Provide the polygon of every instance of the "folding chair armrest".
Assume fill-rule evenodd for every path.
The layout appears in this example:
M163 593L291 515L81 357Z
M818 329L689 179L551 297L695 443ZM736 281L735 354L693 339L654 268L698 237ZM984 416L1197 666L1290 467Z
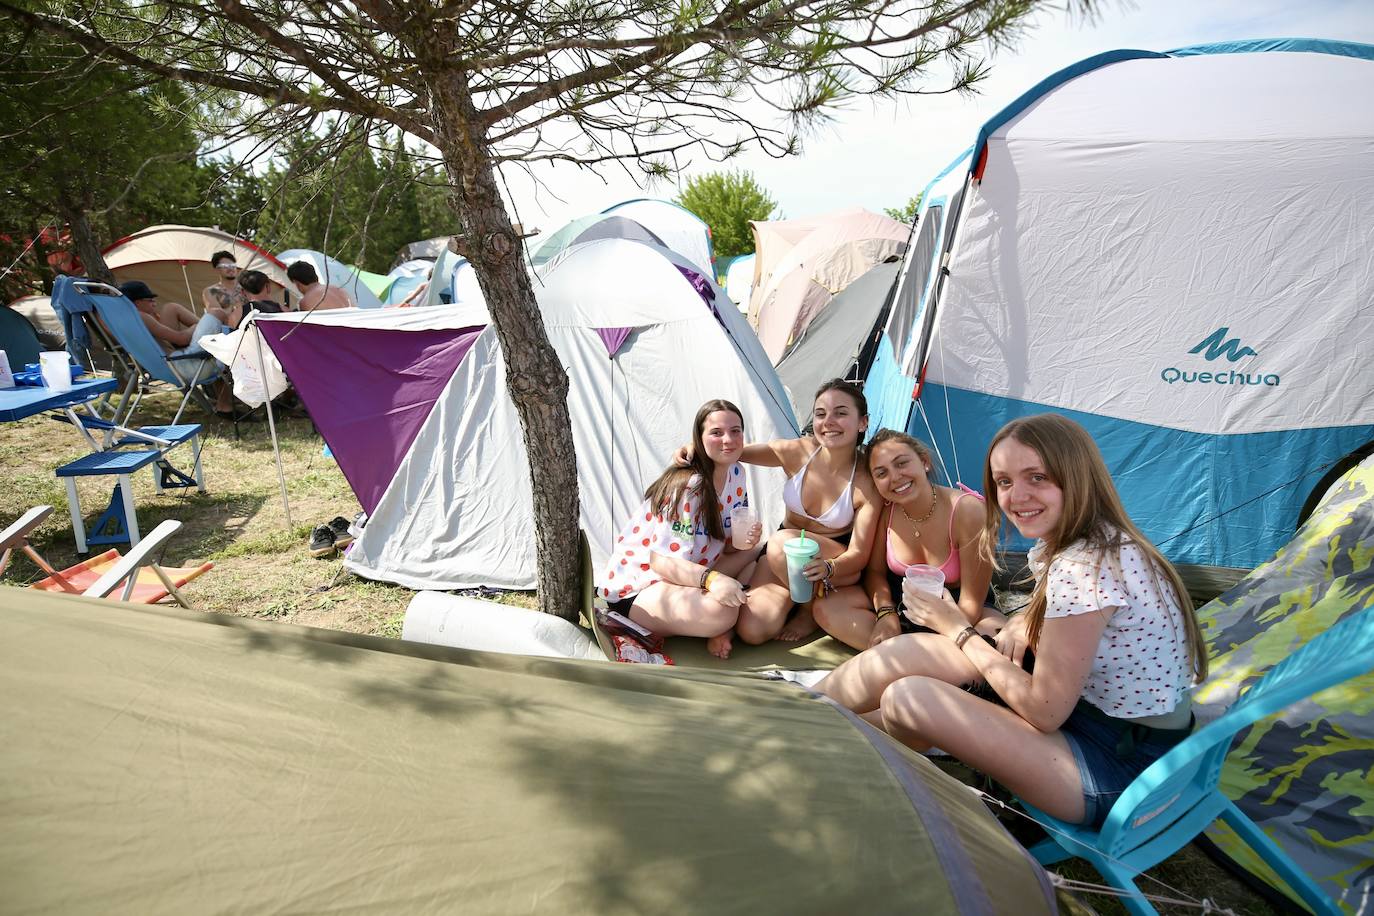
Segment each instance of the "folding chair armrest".
M53 509L51 505L40 505L32 508L0 533L0 550L6 550L19 547L26 543L28 535L44 522Z
M160 524L83 593L85 597L106 598L126 580L136 576L139 569L145 566L156 564L167 542L182 526L182 522L175 520L165 520Z
M202 350L197 352L170 353L166 355L167 362L172 362L190 359L214 359L208 352Z

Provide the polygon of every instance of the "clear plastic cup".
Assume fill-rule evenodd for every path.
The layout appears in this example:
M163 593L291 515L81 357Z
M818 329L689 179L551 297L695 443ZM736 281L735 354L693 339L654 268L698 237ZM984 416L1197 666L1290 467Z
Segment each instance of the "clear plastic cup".
M909 609L913 602L909 595L924 594L936 597L942 596L944 591L944 573L940 568L924 564L917 564L907 567L903 582L903 611L907 617L915 622Z
M737 549L746 549L748 545L748 536L753 526L759 522L758 514L753 508L746 506L739 506L731 509L730 516L732 545Z

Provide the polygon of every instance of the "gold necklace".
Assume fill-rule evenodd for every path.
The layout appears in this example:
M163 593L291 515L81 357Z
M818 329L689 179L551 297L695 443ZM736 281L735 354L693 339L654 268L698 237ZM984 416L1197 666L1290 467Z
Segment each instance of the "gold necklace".
M932 501L926 514L918 520L914 520L906 513L904 508L898 503L894 503L898 509L911 526L914 535L918 540L922 535L916 526L925 522L931 518L935 511L938 499L938 491L932 483Z

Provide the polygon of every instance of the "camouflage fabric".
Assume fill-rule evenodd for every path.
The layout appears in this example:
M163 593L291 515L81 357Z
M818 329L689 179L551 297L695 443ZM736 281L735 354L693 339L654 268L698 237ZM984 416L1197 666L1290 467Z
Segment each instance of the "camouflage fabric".
M1374 711L1374 673L1324 691L1240 733L1222 772L1221 789L1348 913L1374 914ZM1288 545L1230 590L1198 611L1212 658L1210 678L1194 695L1200 720L1215 718L1249 685L1299 646L1345 617L1374 606L1374 461L1371 457L1344 476ZM1213 824L1207 835L1249 871L1286 891L1281 882L1229 830Z

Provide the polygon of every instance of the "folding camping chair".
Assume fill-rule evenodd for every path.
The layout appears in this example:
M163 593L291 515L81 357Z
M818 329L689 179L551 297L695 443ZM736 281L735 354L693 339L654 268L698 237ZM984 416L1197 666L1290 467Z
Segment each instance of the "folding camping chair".
M1255 823L1217 789L1221 769L1236 734L1259 719L1279 711L1318 692L1374 670L1374 610L1367 608L1353 613L1288 656L1254 684L1220 717L1200 728L1145 770L1120 796L1100 830L1068 824L1026 805L1027 812L1048 829L1049 837L1030 851L1043 866L1077 855L1090 862L1109 883L1126 893L1120 900L1131 914L1156 913L1134 884L1133 877L1176 853L1219 817L1316 913L1337 916L1341 911Z
M18 549L25 553L39 568L51 576L57 574L48 562L31 545L28 538L31 532L37 529L53 511L53 506L41 505L31 509L0 533L0 575L7 568L14 550Z
M105 599L122 586L118 601L153 604L170 595L183 607L190 609L191 605L180 592L179 588L213 568L209 562L192 567L163 567L160 560L169 540L183 525L179 520L165 520L123 557L115 549L57 572L23 541L26 552L48 573L48 577L29 586L36 589ZM32 531L52 509L48 506L40 506L26 514L11 530L25 522ZM36 523L30 517L41 512ZM10 534L8 529L1 538Z
M176 426L188 402L194 397L205 410L213 413L215 407L203 388L219 379L221 368L213 358L203 351L166 354L138 314L137 309L116 287L82 278L61 277L54 283L53 302L67 329L69 351L82 365L90 366L90 355L81 348L92 339L100 341L113 357L129 378L118 408L125 417L131 415L143 393L157 383L169 384L184 396L170 425Z

